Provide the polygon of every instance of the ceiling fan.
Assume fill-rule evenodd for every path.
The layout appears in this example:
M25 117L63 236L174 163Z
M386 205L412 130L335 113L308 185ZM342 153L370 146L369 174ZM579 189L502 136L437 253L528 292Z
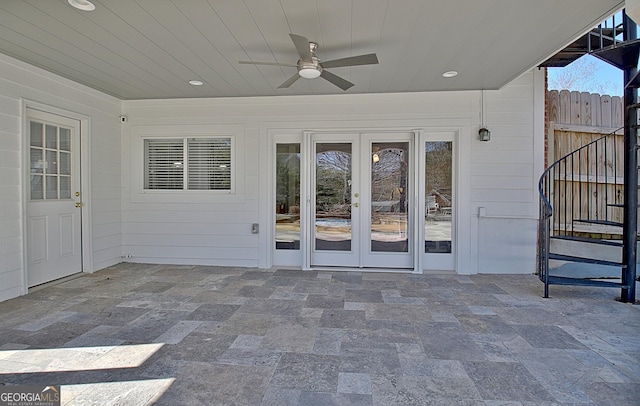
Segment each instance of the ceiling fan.
M378 60L375 53L350 57L321 62L316 53L318 47L317 43L309 41L306 37L294 34L289 34L295 46L300 57L296 65L271 62L240 61L239 64L267 65L291 67L296 67L298 72L279 86L278 88L288 88L301 77L311 79L321 77L345 91L354 85L354 84L326 70L328 68L343 67L374 64L378 64Z

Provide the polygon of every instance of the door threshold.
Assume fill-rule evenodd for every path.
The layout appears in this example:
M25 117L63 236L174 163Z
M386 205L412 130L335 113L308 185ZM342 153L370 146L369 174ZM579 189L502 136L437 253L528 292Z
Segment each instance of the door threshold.
M376 268L368 267L364 268L350 267L342 267L334 266L336 267L322 266L311 266L311 270L316 271L343 272L352 272L375 273L400 273L409 274L418 273L414 269L410 268Z
M43 289L49 287L53 286L75 279L83 276L84 272L81 271L77 273L60 278L47 282L42 283L28 288L27 294L32 293Z

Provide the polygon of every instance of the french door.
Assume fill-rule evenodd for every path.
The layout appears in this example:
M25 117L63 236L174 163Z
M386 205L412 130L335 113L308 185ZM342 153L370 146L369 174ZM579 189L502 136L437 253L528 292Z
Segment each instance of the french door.
M373 133L369 134L313 134L311 140L310 209L310 266L315 267L378 268L414 269L414 203L413 133Z
M414 272L455 270L456 189L455 132L348 133L322 134L313 133L281 135L274 140L274 169L273 264L284 266L300 266L304 269L328 267L410 270Z

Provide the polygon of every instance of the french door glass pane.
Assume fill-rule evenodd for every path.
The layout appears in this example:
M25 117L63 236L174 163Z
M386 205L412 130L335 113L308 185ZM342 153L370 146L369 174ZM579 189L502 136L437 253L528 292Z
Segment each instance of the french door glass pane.
M426 156L426 167L425 180L426 184L425 209L426 218L425 225L425 253L452 253L452 151L452 142L446 142L426 142L425 146Z
M409 194L407 178L408 172L409 142L382 142L380 143L372 143L371 152L371 217L370 221L371 243L371 252L408 252L409 248L408 237L408 198Z
M276 216L276 222L275 226L276 234L276 249L291 250L300 250L300 143L291 143L289 144L276 144L276 194L275 198Z
M317 143L316 148L316 185L315 246L316 250L345 251L351 251L352 232L351 217L352 155L352 143Z

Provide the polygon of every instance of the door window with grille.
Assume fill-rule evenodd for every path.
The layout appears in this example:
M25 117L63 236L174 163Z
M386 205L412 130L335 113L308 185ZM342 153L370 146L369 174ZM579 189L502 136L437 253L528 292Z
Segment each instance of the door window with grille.
M72 143L72 129L49 123L29 120L30 142L30 200L59 200L72 198L72 170L72 157L71 153Z

